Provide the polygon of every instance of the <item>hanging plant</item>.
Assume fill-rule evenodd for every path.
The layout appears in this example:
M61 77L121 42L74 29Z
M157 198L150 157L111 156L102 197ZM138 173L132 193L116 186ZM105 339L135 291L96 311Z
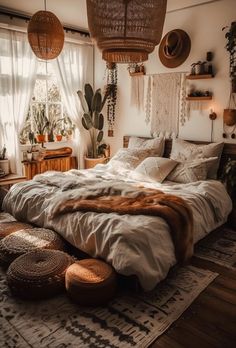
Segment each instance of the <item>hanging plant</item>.
M236 22L232 22L230 27L227 26L222 28L222 30L228 29L230 29L226 32L225 37L227 41L225 48L229 52L230 56L230 75L232 87L232 93L236 93Z
M115 118L115 113L117 98L117 64L115 63L107 63L107 84L106 88L107 100L107 112L108 132L108 136L113 138L114 134Z

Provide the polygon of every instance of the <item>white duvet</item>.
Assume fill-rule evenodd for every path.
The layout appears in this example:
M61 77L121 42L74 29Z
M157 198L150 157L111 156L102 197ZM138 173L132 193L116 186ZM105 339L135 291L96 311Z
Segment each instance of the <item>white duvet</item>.
M51 220L51 214L56 205L62 200L76 192L86 196L89 191L93 191L93 185L108 183L110 185L116 185L119 181L135 184L134 180L129 179L131 173L127 171L116 173L107 165L98 165L94 170L72 170L66 173L50 172L36 176L33 180L20 183L13 186L4 199L3 208L17 219L32 223L42 227L54 229L70 243L92 256L102 258L112 265L118 273L125 275L136 275L142 287L146 290L152 290L158 282L165 278L169 270L176 262L174 248L167 223L161 218L141 215L119 215L115 213L105 214L75 212L61 215ZM232 207L231 201L222 183L214 180L196 182L188 184L176 184L169 182L163 184L140 182L143 186L160 189L165 192L180 196L186 200L192 208L194 220L194 243L202 238L215 228L226 222Z

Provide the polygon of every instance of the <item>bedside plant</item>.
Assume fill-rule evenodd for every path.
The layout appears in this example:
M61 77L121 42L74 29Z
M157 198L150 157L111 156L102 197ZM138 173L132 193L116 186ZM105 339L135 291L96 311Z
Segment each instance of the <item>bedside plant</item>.
M98 148L103 138L103 134L104 118L103 114L101 112L108 96L106 95L102 98L101 90L99 89L94 93L92 86L89 84L85 84L84 90L85 94L80 90L77 92L84 112L82 119L82 124L85 129L89 132L91 141L91 146L90 150L89 157L94 159L99 157Z
M227 190L231 196L232 198L236 196L236 160L229 159L226 163L223 169L221 177L222 182L225 183Z

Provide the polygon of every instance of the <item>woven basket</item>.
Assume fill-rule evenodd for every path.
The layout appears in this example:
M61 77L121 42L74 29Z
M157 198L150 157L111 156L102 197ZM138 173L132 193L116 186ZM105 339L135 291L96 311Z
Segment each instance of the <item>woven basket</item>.
M39 250L22 255L14 261L10 265L7 272L7 281L10 288L14 295L16 295L26 299L41 299L50 297L57 294L65 289L65 273L67 269L71 264L73 262L71 257L67 254L61 251L55 250Z
M24 229L28 229L33 227L32 226L28 224L23 223L15 221L11 221L13 222L0 222L0 240L4 238L10 234L17 231Z
M37 57L46 60L54 59L59 55L62 50L64 43L64 31L62 26L59 20L52 12L48 11L39 11L34 14L29 22L28 27L28 40L33 51Z
M89 30L92 37L96 41L98 46L102 51L103 59L109 62L123 63L142 62L148 59L148 54L152 52L161 39L166 9L167 0L87 0L87 9Z
M39 249L47 249L64 250L65 245L60 236L55 232L51 230L42 228L33 228L29 229L26 229L15 232L4 238L0 242L0 260L4 266L9 264L19 256L26 253Z
M68 294L72 300L82 305L95 306L102 305L108 302L115 294L117 287L117 279L116 274L113 268L109 265L102 261L94 259L83 259L85 260L78 261L74 263L67 269L66 274L66 289Z

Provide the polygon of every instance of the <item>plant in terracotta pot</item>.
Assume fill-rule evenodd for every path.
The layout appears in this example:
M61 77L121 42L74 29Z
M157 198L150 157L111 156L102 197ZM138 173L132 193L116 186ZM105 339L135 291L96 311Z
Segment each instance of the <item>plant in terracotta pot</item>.
M45 114L45 110L44 105L39 105L34 115L34 121L35 127L36 139L38 143L42 143L45 142L45 131L49 124L48 120Z
M89 149L88 156L85 160L85 166L88 168L93 166L98 163L104 163L104 158L99 156L98 152L98 148L103 138L103 134L104 118L103 114L101 112L103 108L106 101L107 95L103 97L102 96L100 88L94 92L92 86L89 84L85 84L84 93L80 90L77 92L84 112L82 119L82 124L84 128L89 132L91 143L91 145ZM86 164L87 159L87 166Z

